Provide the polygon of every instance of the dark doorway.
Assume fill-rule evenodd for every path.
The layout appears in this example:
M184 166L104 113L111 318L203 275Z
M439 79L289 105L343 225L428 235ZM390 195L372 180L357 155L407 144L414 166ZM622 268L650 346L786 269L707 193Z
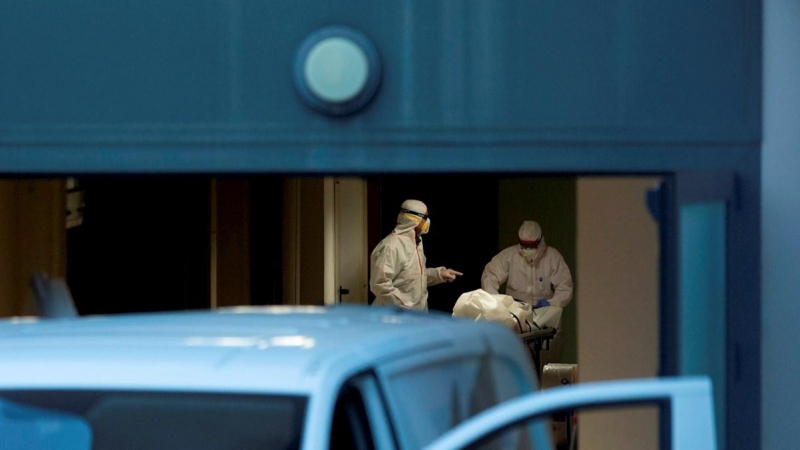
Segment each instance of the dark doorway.
M82 224L68 231L68 282L80 314L100 314L206 308L210 306L209 260L210 179L198 177L143 177L119 178L91 177L78 180L85 193L85 205Z
M250 262L251 304L256 305L282 304L283 300L283 261L282 257L283 247L283 192L284 178L278 177L253 177L250 181L250 216L251 220L250 231Z

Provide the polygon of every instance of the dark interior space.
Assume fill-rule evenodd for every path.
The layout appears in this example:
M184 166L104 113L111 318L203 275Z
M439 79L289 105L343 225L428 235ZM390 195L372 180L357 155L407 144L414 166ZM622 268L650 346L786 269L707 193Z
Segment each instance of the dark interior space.
M67 278L79 314L95 314L208 308L210 304L209 281L209 244L210 184L209 178L193 177L114 177L80 178L79 184L85 193L85 206L83 210L83 224L68 231L67 242L68 249Z
M428 303L430 310L450 312L461 294L480 288L480 278L485 265L498 252L498 193L499 179L491 176L461 175L419 175L415 176L387 176L372 178L370 183L377 186L379 203L377 219L379 223L374 225L374 219L370 221L369 228L379 228L378 241L393 231L401 204L407 199L416 199L422 201L428 206L431 220L431 230L423 239L428 268L443 266L457 270L465 274L454 282L430 287ZM370 242L370 253L378 242ZM370 303L375 298L370 293Z
M259 305L282 304L282 277L283 195L283 186L284 178L276 177L255 177L250 180L250 205L251 231L250 236L251 304Z
M80 314L94 314L206 308L211 307L211 178L199 176L169 177L80 177L78 189L84 191L83 224L68 230L68 281ZM531 218L541 221L550 239L566 256L573 269L574 227L564 227L568 215L574 219L574 178L502 178L490 175L444 175L381 175L367 178L368 252L393 230L401 202L412 197L427 203L432 221L431 232L423 237L428 267L449 267L465 274L454 282L433 286L429 291L429 309L449 312L461 294L480 288L480 280L484 267L501 248L514 243L520 221ZM245 244L246 266L234 266L218 253L218 289L222 289L222 275L246 267L249 277L233 277L235 281L241 278L249 289L244 303L262 305L283 304L284 177L279 176L217 177L217 250ZM235 186L246 191L231 191Z

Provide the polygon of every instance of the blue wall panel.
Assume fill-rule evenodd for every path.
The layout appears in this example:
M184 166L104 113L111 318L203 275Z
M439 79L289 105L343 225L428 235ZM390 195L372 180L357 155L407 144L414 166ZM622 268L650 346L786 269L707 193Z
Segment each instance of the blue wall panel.
M760 9L754 0L716 1L501 2L486 0L398 1L350 0L346 1L178 0L165 1L75 0L58 2L35 0L0 3L0 151L19 150L22 145L50 146L100 144L105 149L134 145L140 148L210 145L217 149L243 143L258 147L297 145L299 151L351 148L373 149L382 144L412 148L421 143L454 145L475 140L517 144L530 149L543 143L576 144L636 144L751 145L759 140ZM328 24L345 24L363 32L376 43L384 64L383 83L374 102L358 115L340 120L323 117L305 107L293 90L292 61L298 45L310 33Z
M229 32L224 17L228 14L223 2L172 0L167 2L75 1L1 2L0 7L0 59L3 69L0 75L0 120L4 126L20 124L51 127L91 125L206 123L229 121L228 97L231 81L228 58Z

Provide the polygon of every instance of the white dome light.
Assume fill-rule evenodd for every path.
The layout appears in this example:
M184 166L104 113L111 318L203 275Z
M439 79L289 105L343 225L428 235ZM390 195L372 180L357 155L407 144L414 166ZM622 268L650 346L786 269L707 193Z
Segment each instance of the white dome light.
M331 37L316 43L308 54L304 66L304 78L310 90L317 96L325 101L337 103L353 99L360 93L366 84L369 76L369 66L366 54L354 41L341 37Z
M374 44L362 33L344 26L329 26L316 31L306 37L299 47L294 59L294 83L300 98L309 107L319 113L335 117L344 117L360 111L372 101L380 86L382 69L379 55Z

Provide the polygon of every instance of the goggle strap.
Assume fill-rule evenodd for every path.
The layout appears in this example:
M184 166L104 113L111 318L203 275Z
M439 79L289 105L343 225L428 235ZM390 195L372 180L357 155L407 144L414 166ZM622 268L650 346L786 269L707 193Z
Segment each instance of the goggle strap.
M426 214L413 211L405 209L401 209L402 214L403 213L410 214L423 219L424 220L428 218L428 217Z

